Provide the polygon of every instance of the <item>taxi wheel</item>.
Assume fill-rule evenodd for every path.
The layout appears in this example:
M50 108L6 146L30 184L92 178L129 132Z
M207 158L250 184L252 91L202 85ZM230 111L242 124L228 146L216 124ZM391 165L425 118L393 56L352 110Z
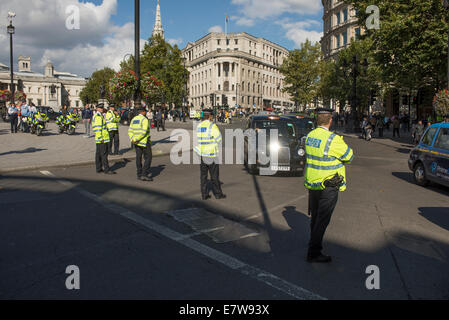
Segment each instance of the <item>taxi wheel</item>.
M414 171L414 177L415 183L419 185L420 186L425 187L429 185L429 181L427 180L425 171L424 167L422 163L419 163L415 166Z

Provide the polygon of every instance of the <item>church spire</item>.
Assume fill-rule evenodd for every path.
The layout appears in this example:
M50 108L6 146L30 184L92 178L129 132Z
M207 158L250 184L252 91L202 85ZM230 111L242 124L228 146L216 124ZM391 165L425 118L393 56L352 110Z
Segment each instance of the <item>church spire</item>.
M163 39L164 37L164 31L162 25L160 7L159 0L157 2L156 18L154 27L153 32L153 37L157 35L160 35Z

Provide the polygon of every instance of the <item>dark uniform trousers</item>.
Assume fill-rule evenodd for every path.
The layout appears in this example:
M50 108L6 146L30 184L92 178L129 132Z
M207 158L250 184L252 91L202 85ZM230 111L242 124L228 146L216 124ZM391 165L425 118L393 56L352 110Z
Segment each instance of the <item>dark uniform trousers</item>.
M96 171L99 172L103 171L105 172L109 172L110 170L109 164L108 161L108 143L97 143L96 146Z
M326 230L331 220L332 215L338 202L339 188L337 187L327 187L323 190L309 190L309 213L312 217L311 222L311 238L309 244L309 256L314 257L321 254L323 238Z
M219 196L223 194L220 183L219 178L219 164L218 158L203 158L202 156L201 161L200 169L201 173L201 191L203 196L207 196L209 194L208 185L208 174L210 173L212 184L212 190L215 196Z
M152 149L151 144L149 144L145 147L137 146L138 145L135 146L136 150L136 156L137 176L138 178L149 175L152 162ZM144 158L144 164L142 168L142 165L142 158Z
M110 141L108 145L108 152L109 154L113 154L112 149L113 151L113 145L114 147L115 154L118 154L119 152L119 131L113 130L115 131L109 131L110 139Z

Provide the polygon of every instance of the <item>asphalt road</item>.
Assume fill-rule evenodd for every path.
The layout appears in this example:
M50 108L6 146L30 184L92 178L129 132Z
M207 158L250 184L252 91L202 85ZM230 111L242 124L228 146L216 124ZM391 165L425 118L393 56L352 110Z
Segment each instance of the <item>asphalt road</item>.
M341 194L339 203L325 238L325 252L335 257L331 265L310 265L305 262L310 222L307 213L307 196L303 178L292 176L257 177L249 175L241 165L221 166L221 179L227 200L200 202L199 167L194 165L172 165L168 156L153 160L154 183L146 183L135 180L135 163L118 163L116 176L96 175L93 167L69 168L0 176L1 221L0 226L0 298L127 299L369 299L449 299L449 188L434 186L422 188L414 184L407 166L409 146L401 145L395 147L346 138L355 151L356 159L348 168L349 190ZM73 292L65 289L66 269L71 264L80 268L81 289ZM380 271L380 290L366 289L366 268L372 265L378 266ZM225 128L238 127L240 123Z

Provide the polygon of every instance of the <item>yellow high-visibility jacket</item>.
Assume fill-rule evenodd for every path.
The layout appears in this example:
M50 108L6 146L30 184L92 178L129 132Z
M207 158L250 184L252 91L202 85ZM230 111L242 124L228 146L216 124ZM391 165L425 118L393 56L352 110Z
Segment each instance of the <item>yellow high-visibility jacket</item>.
M106 126L106 122L103 116L104 115L99 112L97 112L93 117L92 123L93 129L94 134L95 132L95 139L97 144L104 143L108 143L110 142L110 138L109 133Z
M217 125L205 119L197 128L198 147L197 145L194 150L199 156L204 157L213 158L218 157L219 151L219 145L222 141L222 137L219 129Z
M340 191L346 191L346 177L345 164L349 164L353 161L354 155L353 151L344 141L342 137L323 128L319 127L311 132L307 135L306 146L307 162L305 176L305 187L311 190L325 190L324 182L332 178L337 174L343 177L344 181L340 187Z
M138 146L143 147L147 147L148 144L151 144L150 137L150 130L149 121L146 117L142 115L138 115L132 119L128 133L129 138L132 143L137 143Z
M106 114L105 118L108 131L118 131L119 127L119 124L121 119L120 115L116 115L113 111L108 111Z

